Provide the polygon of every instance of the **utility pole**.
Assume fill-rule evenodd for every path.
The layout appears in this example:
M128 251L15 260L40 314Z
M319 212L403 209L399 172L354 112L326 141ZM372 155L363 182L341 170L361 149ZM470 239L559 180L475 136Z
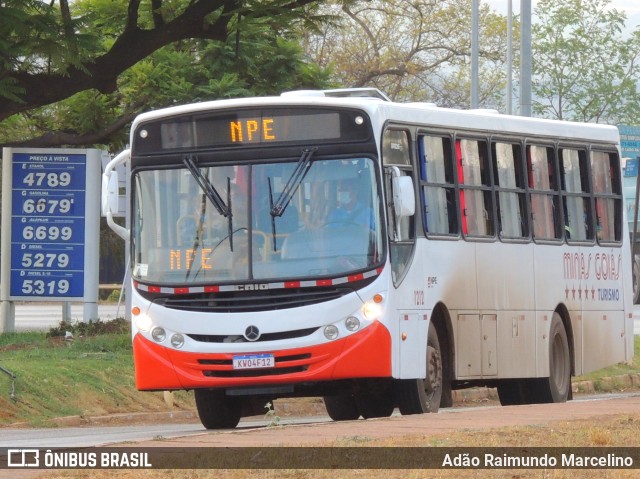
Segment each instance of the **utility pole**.
M531 0L521 0L520 12L521 14L521 55L520 64L520 116L532 116L532 96L531 92L532 60L532 55L531 51L532 47L531 20Z
M512 102L513 88L512 82L513 72L513 65L512 30L513 28L512 23L513 13L512 0L508 0L507 25L507 64L506 68L507 72L506 95L506 113L510 116L513 112Z
M479 104L479 4L480 0L472 0L472 27L471 50L471 109L478 108Z

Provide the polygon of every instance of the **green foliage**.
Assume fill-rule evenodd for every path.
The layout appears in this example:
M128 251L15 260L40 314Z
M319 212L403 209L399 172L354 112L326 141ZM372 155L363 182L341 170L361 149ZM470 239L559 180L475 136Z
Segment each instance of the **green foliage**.
M304 17L300 11L275 11L273 16L261 19L261 9L272 8L257 3L244 15L232 15L229 20L230 31L224 41L200 39L183 40L163 46L122 73L118 79L116 91L107 95L94 89L87 89L54 104L32 109L27 113L15 115L0 123L0 143L12 143L24 141L58 131L63 131L78 138L79 142L72 145L106 147L115 152L129 143L124 125L114 128L110 127L143 111L178 104L224 98L279 94L283 90L306 88L321 88L328 85L329 72L325 69L307 61L291 26ZM62 69L70 65L78 66L76 59L105 54L124 30L129 6L129 0L80 0L71 3L72 17L83 24L77 27L81 32L100 32L100 38L87 45L78 41L77 48L82 54L54 59L54 52L48 52L47 62ZM190 3L184 0L163 0L161 8L165 23L180 15ZM138 12L138 27L151 29L154 25L149 0L142 2ZM57 10L36 0L33 5L38 6L58 32L63 28ZM11 90L11 76L0 76L0 97L14 92L13 99L17 100L21 88L19 83ZM23 29L26 21L36 31L45 24L34 25L34 18L17 9L23 16L17 28ZM92 136L92 143L81 143L84 135L102 136L98 143ZM25 59L17 59L12 69L23 69ZM69 48L54 42L48 48L62 51ZM33 55L42 59L43 53ZM220 14L214 13L211 22ZM1 82L8 82L3 90Z
M318 11L334 18L320 29L303 32L305 52L319 65L332 68L332 82L345 87L375 86L397 101L431 101L440 105L467 108L470 102L469 69L471 11L468 0L445 0L436 2L423 0L409 2L402 0L366 0L347 2L327 1ZM493 13L485 3L480 10L481 40L481 101L484 107L494 107L501 97L504 87L504 76L506 17Z
M107 301L112 302L114 303L119 301L122 295L122 290L118 289L114 289L109 295L107 298Z
M533 90L535 94L534 110L536 114L552 118L581 121L634 124L639 120L640 100L637 94L637 85L640 80L640 30L626 38L621 35L626 18L623 12L610 8L611 0L541 0L534 11L539 20L533 25L533 68L535 79Z
M118 318L108 321L103 321L99 320L95 321L70 323L63 321L56 327L50 328L47 337L64 337L67 332L72 333L74 337L85 336L95 336L109 334L121 334L130 332L130 324L123 318Z
M29 73L59 71L63 72L70 66L83 67L83 63L95 53L99 43L99 38L96 32L86 28L88 18L82 16L76 17L65 23L58 8L38 0L10 0L0 3L0 68L9 74L1 77L10 79L12 73ZM0 96L10 96L12 92L0 88ZM73 35L66 34L72 30Z

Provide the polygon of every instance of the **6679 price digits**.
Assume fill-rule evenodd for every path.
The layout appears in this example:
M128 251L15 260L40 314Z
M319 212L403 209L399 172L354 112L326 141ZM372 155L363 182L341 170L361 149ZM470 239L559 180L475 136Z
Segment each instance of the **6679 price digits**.
M38 198L40 199L28 199L24 201L22 211L27 214L38 213L46 213L50 214L59 213L65 214L70 212L73 204L73 199L64 198L64 199Z
M69 291L70 285L69 281L65 279L57 280L35 280L25 279L22 283L22 293L26 295L42 295L46 294L50 295L59 294L65 294Z

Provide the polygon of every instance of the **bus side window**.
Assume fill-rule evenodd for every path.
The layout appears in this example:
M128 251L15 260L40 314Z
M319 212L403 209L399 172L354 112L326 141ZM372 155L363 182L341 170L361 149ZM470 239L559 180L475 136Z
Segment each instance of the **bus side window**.
M590 155L593 190L595 199L597 239L601 242L620 242L622 238L622 203L620 170L618 156L615 152L591 151Z
M565 217L565 230L568 241L590 241L594 239L592 223L591 205L589 195L589 185L587 167L586 151L570 148L561 148L559 152L562 192L563 210Z
M536 145L528 145L526 149L529 178L529 186L531 190L531 211L533 226L533 237L537 240L555 240L561 238L559 217L558 194L556 186L556 177L554 163L554 151L551 147Z
M397 286L403 279L408 269L414 249L415 239L414 215L401 218L396 217L392 200L393 196L392 185L392 175L390 169L385 168L385 175L384 184L386 197L387 215L387 227L390 243L390 258L393 282ZM382 160L384 166L397 166L404 176L412 176L411 153L408 131L386 129L382 137ZM396 238L395 233L399 229L400 237ZM395 227L400 220L399 228Z
M427 234L444 235L457 235L459 231L456 210L454 172L450 138L424 135L419 139L420 165L420 175L422 191L423 209L423 219Z
M457 154L459 162L461 212L463 232L468 236L485 237L494 235L493 208L490 174L488 163L487 143L481 140L461 139L456 145Z
M528 237L529 233L526 217L526 201L524 172L522 161L521 147L517 144L498 142L493 142L492 147L492 153L494 173L494 179L496 186L499 232L501 238L514 239Z

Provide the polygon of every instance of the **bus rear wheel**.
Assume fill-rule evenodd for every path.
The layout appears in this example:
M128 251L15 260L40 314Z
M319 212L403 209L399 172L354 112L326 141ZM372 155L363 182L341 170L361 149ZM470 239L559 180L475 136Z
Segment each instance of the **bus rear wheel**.
M430 412L434 413L438 411L443 393L443 363L440 346L436 329L431 321L429 328L427 342L427 354L426 361L427 377L422 379L398 380L396 384L396 401L399 409L402 415L406 415L426 413Z
M554 312L550 329L549 338L549 377L542 379L539 391L540 397L540 402L547 403L551 403L566 402L571 393L571 363L570 352L567 334L563 323L559 314Z
M570 353L567 335L564 325L558 313L553 313L549 336L549 378L530 378L501 380L497 385L497 391L500 402L502 406L514 405L544 403L566 402L571 396L571 364Z
M633 296L633 304L640 304L640 262L639 264L640 259L636 256L633 261L632 272Z
M241 417L241 401L225 396L222 392L203 389L198 389L194 391L196 405L200 420L206 429L216 429L235 428L238 424Z

